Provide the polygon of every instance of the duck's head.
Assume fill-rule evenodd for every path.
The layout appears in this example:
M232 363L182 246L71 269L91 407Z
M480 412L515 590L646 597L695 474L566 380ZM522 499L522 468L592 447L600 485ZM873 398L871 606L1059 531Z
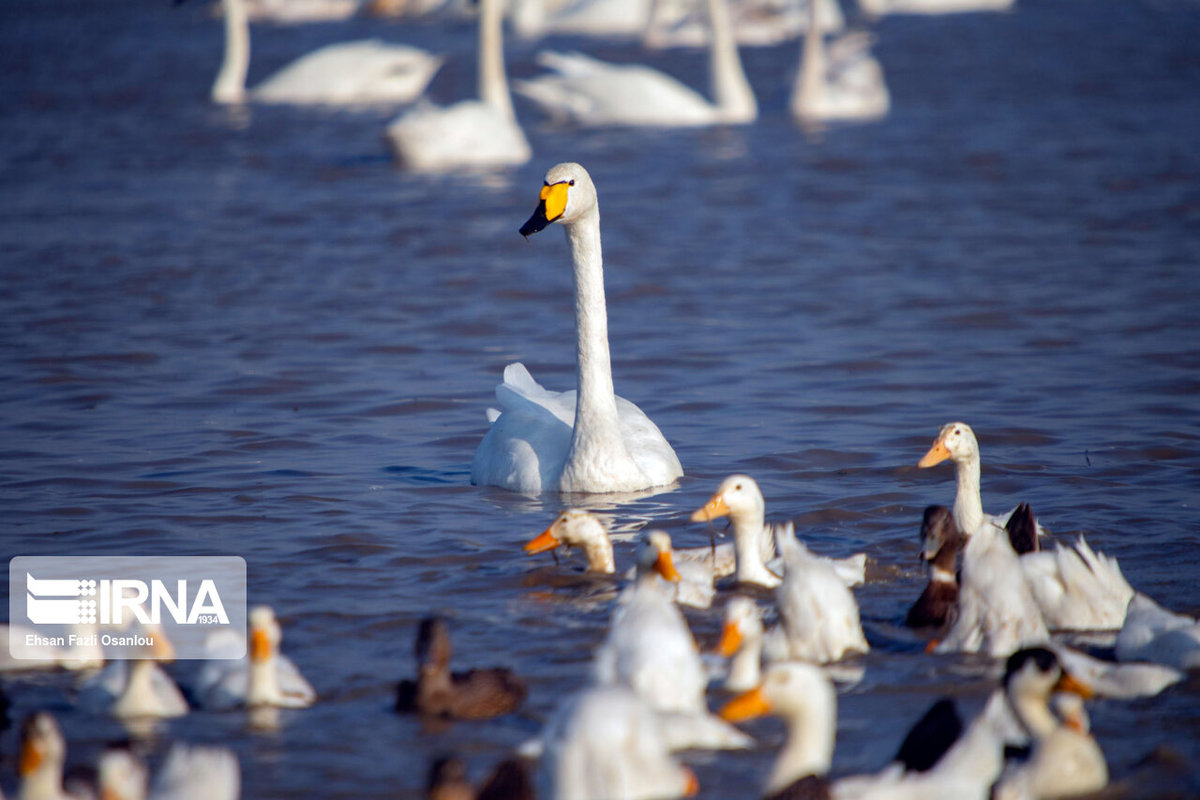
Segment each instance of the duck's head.
M669 534L661 530L652 530L643 535L637 554L637 566L639 574L655 572L667 581L678 582L681 578L673 563L671 540Z
M252 662L259 663L264 663L274 658L282 638L281 627L277 621L272 608L265 605L260 605L251 609L248 618L250 633L249 657Z
M101 800L139 800L147 796L148 775L146 768L129 750L122 748L112 748L103 753L98 762L98 784Z
M607 539L608 535L603 523L596 515L584 509L572 508L563 511L546 530L524 545L524 551L528 554L536 554L551 550L563 545L584 548Z
M921 551L920 556L923 561L934 561L945 545L951 545L950 553L954 558L949 559L952 568L957 555L957 548L961 540L961 534L950 510L941 505L931 505L925 509L920 532Z
M25 719L22 725L20 735L20 751L18 763L18 773L23 778L38 772L43 769L55 769L60 770L65 759L66 745L60 729L54 717L49 712L37 712Z
M587 171L579 163L565 162L554 166L546 174L543 187L539 195L539 203L533 214L519 230L522 236L527 237L542 230L552 223L570 224L587 212L595 208L597 201L596 189Z
M916 466L923 468L931 467L947 459L957 462L968 460L973 456L977 458L979 452L977 440L970 426L961 422L952 422L943 426L933 444Z
M735 474L726 478L704 506L691 514L691 521L708 521L725 516L737 517L749 513L761 515L765 513L765 503L760 489L755 480L747 475Z
M1043 647L1034 647L1017 651L1009 657L1006 663L1004 681L1005 690L1015 707L1020 705L1020 701L1033 702L1043 706L1047 704L1051 695L1056 692L1070 693L1085 699L1091 698L1094 693L1089 687L1064 669L1053 651Z
M830 679L819 667L801 662L776 662L769 666L760 685L732 699L719 712L720 717L731 722L747 720L770 714L786 718L798 718L812 715L814 722L821 717L836 717L836 695Z
M717 646L717 654L727 658L731 657L739 651L745 642L760 639L763 633L761 615L756 603L748 597L737 595L730 599L726 606L725 619L721 638Z

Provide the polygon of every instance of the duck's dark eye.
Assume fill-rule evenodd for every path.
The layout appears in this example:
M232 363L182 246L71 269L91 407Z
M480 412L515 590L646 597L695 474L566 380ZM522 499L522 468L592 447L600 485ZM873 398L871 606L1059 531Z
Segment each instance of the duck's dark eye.
M742 485L740 484L738 484L734 486L736 492L737 491L741 491L742 489Z
M576 184L575 183L574 179L570 179L568 182L568 186L573 186Z

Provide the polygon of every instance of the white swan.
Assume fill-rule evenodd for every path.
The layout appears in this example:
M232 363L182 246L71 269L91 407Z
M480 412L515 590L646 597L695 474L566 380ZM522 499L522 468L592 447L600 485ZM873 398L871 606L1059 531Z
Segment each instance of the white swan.
M985 11L1006 11L1011 9L1016 0L859 0L859 6L867 16L881 16L887 14L924 14L928 15Z
M262 21L289 24L308 22L342 20L355 15L360 10L360 0L243 0L248 18L252 21Z
M813 18L803 39L799 69L790 98L789 107L793 117L807 123L830 121L863 121L881 118L889 112L890 98L882 67L869 51L874 37L864 32L853 32L842 35L829 43L825 43L824 28L817 18L820 2L810 2Z
M807 31L811 23L811 14L808 9L814 1L820 6L819 21L826 34L841 31L846 25L838 0L740 0L731 4L735 38L740 46L772 46L796 39ZM689 2L671 3L658 0L643 35L643 45L652 48L679 47L701 47L710 41L711 34L704 13Z
M714 748L739 748L749 746L752 740L708 712L705 696L707 677L698 649L687 623L664 583L678 579L667 556L657 547L649 543L639 550L637 579L634 584L623 591L614 610L606 639L597 650L593 666L593 678L598 685L626 685L661 717L664 734L672 750L691 747Z
M1146 595L1138 593L1131 600L1123 626L1116 639L1115 654L1119 661L1146 661L1169 665L1177 669L1188 670L1200 668L1200 622L1191 617L1164 609Z
M691 521L710 521L727 515L733 524L735 540L731 548L725 544L716 549L732 549L735 553L736 581L770 587L777 586L782 579L767 566L776 556L776 539L783 530L794 539L794 526L789 522L782 525L766 524L765 519L765 502L761 490L754 479L746 475L736 474L725 478L705 505L691 514ZM866 553L860 553L848 558L840 559L818 558L828 563L847 586L855 586L864 582Z
M98 763L98 786L102 800L179 800L236 800L240 795L240 770L236 756L226 748L189 746L176 743L171 748L151 787L146 766L127 749L110 749L101 756Z
M212 101L224 104L236 104L250 101L268 103L335 105L408 102L420 95L441 64L442 59L417 48L371 40L365 40L329 45L305 56L276 73L248 92L245 85L250 56L250 34L246 8L241 0L222 0L224 9L225 47L223 62L211 91Z
M1094 553L1081 536L1072 548L1058 547L1055 552L1026 552L1020 557L1020 567L1048 627L1063 630L1120 629L1133 590L1123 576L1116 559ZM1020 506L1000 516L983 513L980 491L980 452L976 437L971 427L959 421L943 425L932 447L917 464L924 469L951 458L955 468L956 486L954 517L964 535L969 537L981 527L1002 528L1010 523L1022 522L1019 516L1032 517L1026 506ZM1025 528L1036 528L1037 536L1030 533L1025 537L1037 543L1045 532L1038 523L1025 521Z
M837 661L850 653L866 653L870 649L863 633L858 606L852 593L829 563L810 554L804 544L794 537L789 529L776 531L777 547L784 561L784 578L774 592L781 622L772 632L766 646L768 653L782 652L778 656L823 664Z
M197 679L196 693L203 707L218 710L226 710L241 707L273 707L298 708L311 706L316 701L316 692L291 660L279 652L282 630L270 606L260 605L251 609L249 615L249 643L240 642L240 634L212 636L205 646L211 656L205 663ZM241 659L222 658L229 652L246 652Z
M709 49L710 84L713 102L670 76L645 66L606 63L578 53L564 54L545 52L538 55L539 64L557 73L514 83L515 90L532 101L549 115L587 126L634 125L659 126L690 126L749 123L757 119L757 103L742 66L733 34L726 0L707 0L713 33Z
M404 113L387 126L385 135L398 161L406 168L419 171L439 171L467 167L489 168L524 164L530 159L532 151L514 112L507 82L503 53L501 0L481 0L478 31L477 98L442 107L424 102Z
M699 787L695 775L672 757L658 718L641 697L624 685L590 687L568 698L555 713L543 732L544 751L540 763L550 792L546 796L564 800L655 800L695 795Z
M520 492L632 492L670 484L683 474L678 458L655 424L632 403L614 395L609 349L597 194L587 170L576 163L560 163L547 173L536 212L520 231L527 236L556 221L564 226L573 252L577 349L577 392L549 392L536 383L522 364L511 364L504 370L504 382L495 390L502 409L489 411L491 426L473 457L472 482L478 485L493 485Z

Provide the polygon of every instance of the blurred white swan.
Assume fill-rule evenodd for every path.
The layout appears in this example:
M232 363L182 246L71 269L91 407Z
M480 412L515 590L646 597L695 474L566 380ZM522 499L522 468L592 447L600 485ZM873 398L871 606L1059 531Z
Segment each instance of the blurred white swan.
M250 56L249 20L243 0L222 0L224 10L225 46L223 61L211 93L214 103L233 104L247 102L335 105L408 102L419 96L442 63L442 59L417 48L374 40L363 40L325 46L297 60L248 91L245 85Z
M278 651L283 633L270 606L261 605L251 609L249 616L249 642L240 642L240 634L215 635L205 644L211 657L205 663L197 679L196 693L203 708L225 710L241 707L279 707L296 708L311 706L316 701L316 692L291 660ZM246 652L239 660L218 657L231 652Z
M102 800L217 800L236 800L240 795L240 770L236 756L226 748L191 746L175 743L171 748L151 787L147 767L127 749L111 749L101 756L98 763L98 782Z
M819 23L826 34L841 31L846 25L838 0L734 0L730 6L735 39L741 46L773 46L799 37L808 30L812 20L810 8L814 1L819 7ZM711 40L710 27L702 10L694 2L657 0L643 36L643 44L652 48L681 47L702 47Z
M890 96L882 67L870 52L874 37L865 32L853 32L842 35L826 43L821 23L815 18L808 27L802 43L799 71L793 86L789 105L792 116L802 122L847 121L863 121L881 118L889 112ZM818 14L819 3L812 2L813 15Z
M584 126L640 125L649 126L690 126L749 123L757 118L757 103L743 69L731 26L730 13L725 0L706 0L713 33L709 48L711 101L672 77L643 65L607 63L579 53L540 53L537 62L556 73L514 83L514 90L532 101L548 115Z
M477 71L478 97L441 108L426 101L404 113L388 125L385 135L399 163L406 168L419 171L441 171L466 167L497 167L521 165L530 159L532 151L514 112L507 82L503 53L501 0L481 0L478 25Z
M615 395L611 369L603 279L598 200L594 183L580 164L561 163L546 174L538 208L521 230L527 236L557 221L564 226L571 246L574 270L577 370L576 391L554 392L541 388L522 364L514 363L504 369L504 382L495 390L501 409L488 409L490 428L475 453L472 468L472 484L493 485L520 492L632 492L670 484L683 474L678 458L655 424L634 404Z
M361 5L360 0L243 0L249 20L289 24L309 22L342 20L357 14Z
M868 16L881 16L887 14L941 14L986 11L1008 11L1014 6L1016 0L859 0L860 9Z

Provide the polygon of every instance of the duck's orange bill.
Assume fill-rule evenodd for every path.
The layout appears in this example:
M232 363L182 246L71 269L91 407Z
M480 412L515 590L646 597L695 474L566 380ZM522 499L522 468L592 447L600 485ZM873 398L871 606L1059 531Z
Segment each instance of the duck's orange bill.
M262 662L267 660L271 657L272 647L267 631L259 629L252 631L250 643L250 660L257 662Z
M766 715L771 712L771 706L760 686L736 697L725 705L719 712L719 716L726 721L734 722L752 719Z
M733 656L741 648L742 644L743 638L736 624L731 622L724 625L721 638L717 646L717 653L723 657L727 658Z
M685 775L685 786L683 796L690 797L697 795L700 787L699 782L694 772L687 767L683 767Z
M933 466L940 463L950 457L950 453L943 441L940 439L935 442L927 453L922 457L917 466L921 468L925 468Z
M552 528L548 528L532 540L525 544L523 549L528 554L535 554L555 549L560 545L560 541L552 534Z
M19 756L18 771L21 776L26 776L36 771L43 761L43 754L34 742L27 740L22 743Z
M165 663L170 663L174 661L175 657L175 652L173 647L169 640L161 632L154 636L154 642L152 646L152 652L155 660Z
M672 582L677 582L681 580L681 576L674 567L670 551L660 551L655 561L654 568L665 580Z
M693 512L690 519L694 522L709 521L717 518L726 516L731 512L723 497L719 494L715 494L703 507Z
M1061 691L1075 694L1086 700L1094 697L1094 691L1088 686L1072 675L1064 671L1055 686L1053 691Z

